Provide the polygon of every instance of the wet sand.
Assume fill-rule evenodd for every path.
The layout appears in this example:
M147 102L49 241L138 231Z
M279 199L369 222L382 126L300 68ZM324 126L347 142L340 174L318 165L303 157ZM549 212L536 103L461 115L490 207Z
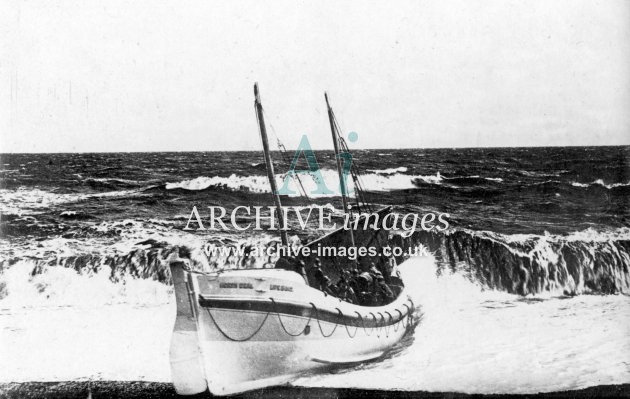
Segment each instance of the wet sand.
M545 397L550 398L591 398L595 397L612 398L625 397L630 399L630 383L619 385L605 385L578 390L537 394L511 395L472 395L451 392L395 391L319 388L277 387L253 391L230 397L248 399L264 399L268 398L299 399L322 398L326 399L359 398L453 398L490 397L531 398ZM4 383L0 384L0 398L47 398L51 399L72 398L93 398L129 398L133 399L156 398L207 398L213 396L207 392L193 396L180 396L176 394L172 385L168 383L146 382L87 381L72 381L68 382L48 382Z

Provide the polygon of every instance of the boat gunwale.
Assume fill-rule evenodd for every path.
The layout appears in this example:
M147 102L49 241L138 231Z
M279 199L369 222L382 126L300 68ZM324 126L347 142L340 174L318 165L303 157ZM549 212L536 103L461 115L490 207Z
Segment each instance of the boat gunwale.
M232 298L221 296L198 295L198 302L201 307L224 310L251 311L290 316L316 319L321 321L355 327L374 328L379 328L391 326L403 321L412 315L415 307L409 296L402 304L402 310L394 307L395 302L389 305L380 307L367 307L346 303L358 307L368 315L362 315L358 310L353 313L346 314L336 307L337 312L326 309L319 309L313 302L307 303L282 300L276 300L272 298L246 298L242 297ZM366 312L367 308L371 311Z

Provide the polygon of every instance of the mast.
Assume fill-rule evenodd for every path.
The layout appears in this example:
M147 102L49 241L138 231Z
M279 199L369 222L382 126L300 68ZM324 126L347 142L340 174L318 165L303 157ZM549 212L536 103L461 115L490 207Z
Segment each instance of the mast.
M342 198L343 209L345 214L352 213L348 205L347 193L346 192L347 186L343 172L341 159L339 149L339 141L335 123L334 114L328 99L326 91L324 94L326 102L333 143L338 174L339 177L340 187ZM349 229L350 233L351 243L354 248L355 245L354 235L352 229Z
M262 104L261 103L257 83L255 83L254 88L256 113L261 137L263 145L263 150L265 159L267 175L271 188L272 194L277 211L280 228L279 230L282 244L286 246L288 245L287 231L283 229L284 225L284 215L282 209L281 203L276 184L274 170L272 160L270 155L267 134L264 120Z

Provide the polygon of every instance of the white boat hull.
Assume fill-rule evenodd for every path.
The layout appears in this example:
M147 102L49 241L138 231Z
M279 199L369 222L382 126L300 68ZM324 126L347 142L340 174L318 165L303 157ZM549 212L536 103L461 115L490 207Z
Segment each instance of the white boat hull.
M181 266L172 266L178 301L178 313L171 349L171 363L174 386L179 394L195 394L205 390L204 382L213 395L227 395L267 386L286 383L301 373L327 365L360 362L380 357L398 343L412 325L413 304L404 292L390 305L379 307L365 307L347 303L308 286L297 273L282 270L266 269L227 271L217 275L190 273L186 285L187 291L182 290ZM191 313L196 322L196 331L191 331Z

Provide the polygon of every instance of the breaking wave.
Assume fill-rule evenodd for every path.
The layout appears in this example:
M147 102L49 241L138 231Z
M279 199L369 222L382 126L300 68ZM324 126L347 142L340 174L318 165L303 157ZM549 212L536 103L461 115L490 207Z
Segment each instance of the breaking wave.
M454 230L446 233L418 231L407 241L406 245L424 244L434 253L442 269L463 272L472 280L482 283L486 287L522 295L546 293L572 295L588 293L599 294L630 294L630 228L621 228L613 231L601 232L590 229L566 235L544 235L514 234L510 235L487 231Z
M423 183L430 184L439 184L444 180L439 171L435 175L419 176L415 176L412 181L413 181L414 185L423 184Z
M404 173L408 171L408 167L396 167L398 168L378 169L368 169L368 171L377 174L389 175L397 173Z
M4 250L0 262L0 308L38 306L61 306L118 303L161 303L167 300L170 277L169 262L182 261L195 270L210 271L218 268L261 267L266 263L277 259L250 256L249 251L241 251L239 256L236 250L259 245L276 245L280 240L265 235L255 238L239 239L199 236L156 225L147 226L143 223L130 220L112 223L105 222L72 238L57 237L41 241L37 248L14 247ZM235 251L213 255L208 248L229 247Z
M201 176L194 179L173 183L167 183L164 187L168 190L180 189L194 191L205 190L212 187L219 188L224 188L234 190L257 192L261 193L270 191L268 187L267 178L264 176L237 176L234 174L228 177L218 177L220 176L207 177ZM281 178L276 180L281 183Z
M626 183L618 183L606 184L602 179L598 179L590 183L588 183L572 182L571 185L575 187L586 188L593 186L600 186L604 187L608 189L613 189L621 187L630 187L630 182Z
M180 189L184 190L197 191L215 188L258 193L269 193L270 189L266 176L238 176L234 174L227 177L216 176L210 177L201 176L194 179L171 183L167 183L164 187L168 190ZM387 191L409 189L415 188L413 182L414 176L403 174L395 172L407 168L399 168L390 170L377 171L359 176L366 190L373 191ZM334 193L314 195L323 197L336 195L339 191L339 178L336 171L322 168L321 173L326 187ZM318 189L317 175L311 174L300 174L300 180L305 188L306 192L310 195ZM298 184L295 178L291 178L288 185L289 190L298 193ZM284 184L285 175L276 175L276 182L279 188ZM352 181L349 181L349 188L352 193Z
M380 170L369 170L373 173L362 174L359 178L365 190L379 192L414 189L426 184L439 185L443 183L456 184L480 184L499 183L503 182L503 178L493 177L467 176L459 177L444 177L438 172L434 175L412 175L401 173L408 171L405 167ZM164 187L168 190L183 189L181 190L197 191L215 188L258 193L266 193L270 192L266 176L238 176L234 174L227 177L214 176L210 177L201 176L194 179L171 183L167 183ZM322 168L321 174L328 189L338 193L339 179L336 171ZM317 190L317 176L312 174L302 174L300 179L309 195ZM297 183L293 177L288 186L289 190L298 193ZM285 175L276 175L276 182L279 188L283 186ZM314 196L336 196L332 194L318 194ZM352 178L350 177L349 188L352 193Z
M126 221L99 225L83 238L55 238L42 241L39 248L14 248L0 260L0 308L45 305L59 306L80 304L130 302L162 302L168 300L170 279L169 262L182 261L199 271L210 271L219 268L260 267L276 260L263 256L255 257L246 250L237 255L237 249L276 245L279 239L269 236L242 238L219 238L189 234L168 228L152 226L153 233L149 238L140 222ZM395 234L390 244L405 248L422 245L429 249L437 259L437 273L457 273L477 285L490 289L521 295L630 294L630 228L623 228L603 233L590 229L566 235L501 234L489 231L454 230L447 232L432 232L418 231L407 239ZM230 253L205 250L219 247L229 247L235 249Z

